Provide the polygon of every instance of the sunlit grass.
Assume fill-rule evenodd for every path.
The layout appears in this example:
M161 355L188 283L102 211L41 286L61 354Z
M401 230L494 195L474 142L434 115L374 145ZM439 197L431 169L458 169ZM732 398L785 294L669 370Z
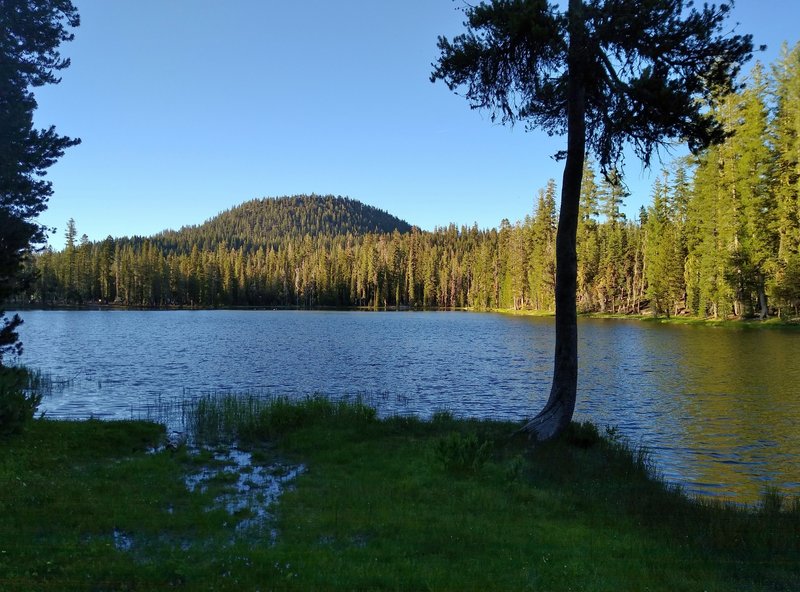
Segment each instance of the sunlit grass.
M634 320L660 324L683 325L738 329L777 329L800 330L800 317L771 317L767 319L751 318L708 318L684 315L673 315L668 317L664 315L655 316L646 312L640 313L606 313L588 312L579 314L579 318L590 319L613 319ZM554 311L542 311L522 309L486 309L492 312L513 316L542 317L554 317Z

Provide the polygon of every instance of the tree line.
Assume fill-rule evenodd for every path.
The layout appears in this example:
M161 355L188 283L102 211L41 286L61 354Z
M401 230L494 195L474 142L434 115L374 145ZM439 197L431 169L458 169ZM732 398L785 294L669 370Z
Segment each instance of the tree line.
M258 207L273 200L254 201L233 210L237 232L227 229L223 220L176 233L90 242L85 236L78 240L75 222L68 222L63 251L46 250L27 259L25 288L16 299L43 305L100 302L144 307L289 306L468 308L550 311L554 309L556 202L556 183L551 180L540 190L532 214L513 224L505 219L496 230L449 226L431 231L359 232L357 227L334 233L314 215L336 220L340 205L359 209L358 201L334 199L319 209L312 198L294 203L303 211L305 232L278 232ZM628 194L618 174L597 175L590 161L585 168L577 238L578 261L577 302L582 312L678 314L711 317L767 315L774 312L797 312L800 296L800 45L785 52L769 71L757 64L745 90L719 98L714 112L731 136L696 157L676 160L654 183L650 206L641 209L637 220L628 220L621 209ZM260 229L269 228L269 240L256 241ZM284 212L281 219L297 220Z
M539 193L536 211L513 225L505 219L498 229L480 230L477 226L457 228L453 225L428 232L422 230L335 234L317 233L273 235L268 244L234 246L207 238L214 248L202 248L195 242L188 251L177 247L173 235L165 244L160 237L113 239L91 243L85 235L78 240L75 221L68 221L63 251L46 250L28 260L26 290L19 295L20 300L44 305L98 302L150 307L171 306L293 306L463 308L509 308L548 311L553 310L554 254L556 215L556 184L552 180ZM587 271L584 300L586 310L628 311L641 304L642 284L626 284L626 276L599 253L613 253L620 262L637 259L629 250L641 250L641 232L638 225L624 221L616 191L603 189L609 185L604 180L595 192L602 211L614 210L608 222L587 221L588 250L609 272Z
M799 43L791 50L784 45L782 55L769 70L757 64L751 73L745 90L718 98L713 107L713 115L722 122L728 135L725 141L708 149L691 162L679 161L671 174L655 184L652 203L643 217L642 227L645 237L647 294L655 313L685 310L694 315L716 317L757 315L764 318L773 310L797 312L800 301L800 47Z

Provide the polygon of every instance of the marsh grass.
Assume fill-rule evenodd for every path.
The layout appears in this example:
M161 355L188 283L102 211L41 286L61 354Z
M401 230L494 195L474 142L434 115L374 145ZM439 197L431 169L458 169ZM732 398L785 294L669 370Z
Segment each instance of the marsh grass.
M188 409L187 428L193 440L201 443L238 442L248 443L274 439L294 429L324 423L330 426L348 426L353 427L376 421L376 410L357 399L353 401L340 400L335 401L318 394L297 399L282 396L274 397L224 394L199 397Z
M800 577L800 502L769 489L756 507L744 508L711 500L694 500L657 478L645 450L633 448L613 433L602 434L591 424L573 424L561 440L537 447L517 434L518 424L456 418L444 411L425 421L412 417L377 418L369 406L320 398L256 400L217 397L198 405L194 416L199 433L219 442L235 438L265 462L276 455L302 462L307 469L277 503L272 532L237 536L225 511L209 510L215 490L189 492L182 477L213 459L212 451L193 456L185 449L144 452L163 437L163 428L146 422L53 422L37 419L24 434L0 440L0 584L2 590L437 590L701 590L716 591L795 590Z

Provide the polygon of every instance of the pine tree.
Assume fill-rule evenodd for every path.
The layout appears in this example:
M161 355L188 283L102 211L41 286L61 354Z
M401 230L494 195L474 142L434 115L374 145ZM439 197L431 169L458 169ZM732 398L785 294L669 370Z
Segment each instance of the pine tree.
M596 279L596 291L601 312L619 312L622 305L625 280L624 270L625 264L625 254L628 247L625 230L625 214L621 211L628 194L617 171L612 171L602 179L598 193L600 214L605 218L599 229L600 257L598 275Z
M74 219L70 218L67 223L64 236L65 238L65 254L64 267L62 273L63 281L68 301L79 301L79 295L77 285L78 268L76 239L77 237L77 231Z
M32 88L59 83L57 72L69 66L69 60L61 58L59 44L73 40L70 29L79 26L78 12L69 0L0 0L0 267L0 303L17 289L16 283L25 254L34 246L45 241L46 229L34 221L46 208L48 199L53 192L51 183L43 179L46 170L62 156L67 148L78 144L79 140L57 135L54 126L41 130L34 128L33 115L37 105ZM0 309L0 367L6 354L21 354L22 349L15 329L23 322L18 315L8 320Z
M677 306L685 311L689 311L689 306L687 284L687 263L689 252L689 243L692 232L689 223L689 205L691 197L691 186L690 177L692 172L690 158L679 158L673 164L674 168L669 195L669 207L675 227L676 235L676 256L680 264L680 277L675 278L679 285Z
M545 189L540 190L535 213L531 226L530 237L530 271L529 280L534 309L541 311L552 311L554 307L555 259L555 240L557 220L555 195L556 191L555 181L550 179Z
M732 184L731 150L729 144L712 148L699 159L694 181L694 193L690 215L698 233L698 239L690 254L690 268L697 276L697 285L690 283L692 290L698 290L691 297L697 301L697 313L702 316L724 317L733 312L734 295L730 254L734 246L735 228L735 211L730 201Z
M523 309L532 296L529 284L530 251L525 226L517 222L510 230L510 235L508 241L506 258L508 262L507 266L510 282L511 307L515 310Z
M650 307L654 315L666 314L668 317L676 307L683 293L683 265L678 230L674 220L670 206L668 180L665 174L663 180L657 178L653 191L653 204L647 211L646 221L643 225L645 234L645 265L647 285L647 297L650 301Z
M577 232L577 300L579 309L583 311L591 311L595 309L594 285L600 264L600 249L598 233L599 198L594 169L591 160L587 159L583 171L580 202L580 213Z
M763 319L768 315L766 287L774 275L777 264L775 255L778 238L776 231L776 217L777 211L774 193L774 157L770 146L768 112L766 93L767 86L761 66L756 64L751 76L751 84L742 92L733 140L736 147L737 187L736 196L739 201L736 244L733 255L736 269L742 276L742 293L739 298L743 307L737 314L748 314L757 302L758 315Z
M709 96L711 88L730 89L741 63L750 57L752 50L751 36L720 37L729 6L705 6L700 10L677 0L654 0L631 10L629 2L570 0L565 7L542 0L497 0L465 8L467 32L452 41L439 37L440 56L430 79L444 81L451 90L466 88L465 95L472 108L487 109L504 122L522 121L552 134L567 134L556 253L556 328L553 382L545 409L523 428L538 439L549 439L563 432L573 416L577 390L577 265L576 242L582 176L587 149L597 155L601 169L607 173L620 161L624 147L630 143L647 164L653 151L670 138L689 138L693 152L723 137L720 125L705 113L698 99Z
M776 292L783 303L797 308L796 297L791 296L796 292L796 270L800 264L800 42L791 49L784 45L782 57L773 67L773 99L775 103L775 115L772 121L772 136L774 140L774 154L776 166L773 185L776 202L777 231Z

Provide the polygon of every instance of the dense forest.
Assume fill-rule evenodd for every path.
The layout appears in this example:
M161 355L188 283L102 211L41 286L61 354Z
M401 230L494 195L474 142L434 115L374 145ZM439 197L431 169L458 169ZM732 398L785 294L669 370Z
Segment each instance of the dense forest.
M552 179L540 190L531 215L513 224L504 219L497 230L450 226L426 232L356 200L329 196L303 196L249 201L202 224L148 237L108 238L98 243L78 238L75 222L68 222L63 251L47 250L31 256L17 302L46 305L106 302L132 306L298 306L435 307L506 308L552 311L557 187ZM741 92L721 98L713 108L731 134L726 141L696 157L677 159L654 183L649 207L642 209L637 220L628 220L622 211L627 190L615 173L599 176L590 163L584 174L578 235L578 305L583 312L678 314L715 317L797 314L800 301L800 45L785 53L769 70L757 64Z

